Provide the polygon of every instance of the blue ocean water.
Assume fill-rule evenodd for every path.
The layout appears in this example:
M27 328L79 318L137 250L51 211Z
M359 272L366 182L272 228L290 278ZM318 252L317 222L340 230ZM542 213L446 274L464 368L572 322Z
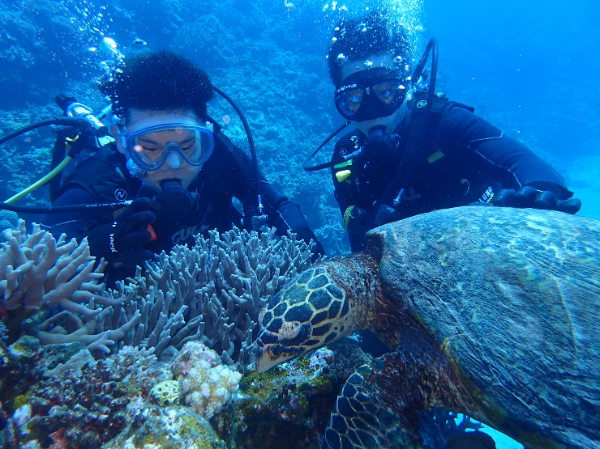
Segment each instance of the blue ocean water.
M341 18L360 14L381 5L394 8L409 31L413 44L413 59L417 59L429 37L438 37L440 51L439 86L451 99L473 105L479 114L524 143L560 170L577 197L583 199L582 215L600 217L598 182L599 94L595 82L600 63L596 47L600 37L594 22L599 7L594 2L581 0L569 6L557 0L542 3L534 0L480 2L465 0L446 2L439 0L381 1L350 0L346 2L315 0L246 2L241 0L156 2L114 0L110 2L72 0L32 2L2 0L0 44L1 130L6 133L27 122L60 113L51 100L60 91L68 91L98 110L107 105L95 90L95 82L126 54L144 48L169 48L189 56L206 69L215 83L232 96L247 114L256 138L262 168L271 181L299 204L331 254L349 251L328 173L306 174L300 165L313 148L342 121L334 107L325 57L333 26ZM1 175L10 195L45 173L49 160L43 149L51 145L52 134L46 129L6 147L16 152L11 158L3 151ZM247 146L243 130L233 111L217 99L210 112L218 121L227 116L226 132L241 146ZM44 189L30 195L30 201L45 202ZM26 163L33 157L40 160L33 168ZM329 147L321 153L327 158Z
M557 167L566 178L569 186L583 202L582 214L598 218L600 214L600 204L598 200L600 117L598 105L600 98L594 75L600 68L600 57L595 49L600 41L600 32L595 22L600 15L600 8L597 2L583 0L568 3L555 0L541 2L533 0L480 2L465 0L447 2L425 1L426 33L439 38L442 64L442 84L449 96L475 106L477 112L512 136L519 138Z
M302 161L319 142L342 121L335 110L325 57L333 26L342 17L360 14L383 4L395 8L411 32L416 59L430 36L438 38L440 49L439 88L451 98L476 107L476 112L527 145L562 172L571 190L584 202L581 214L600 219L600 92L598 88L600 28L596 25L600 8L595 1L512 0L480 2L475 0L344 1L314 0L239 0L85 1L16 1L0 0L0 129L4 134L18 127L60 113L52 101L57 92L68 91L98 111L107 104L95 89L96 81L125 55L143 48L170 48L186 55L206 69L217 85L230 94L247 114L257 142L261 166L268 178L299 204L330 253L341 253L349 251L328 173L307 174L302 171ZM47 172L52 134L45 129L8 145L0 154L0 192L4 199ZM231 109L220 100L215 100L210 111L236 143L246 147L243 130ZM42 189L31 196L30 204L41 204L49 199ZM499 447L520 447L504 441Z

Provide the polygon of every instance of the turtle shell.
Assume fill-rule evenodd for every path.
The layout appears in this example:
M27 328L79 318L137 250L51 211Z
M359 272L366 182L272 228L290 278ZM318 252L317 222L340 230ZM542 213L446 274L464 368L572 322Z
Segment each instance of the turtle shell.
M569 447L593 447L600 439L600 295L600 222L563 213L537 210L473 206L438 211L376 228L369 234L370 244L381 259L379 276L386 295L421 324L449 356L461 379L490 422L536 447L544 445L531 440L532 435L544 435Z

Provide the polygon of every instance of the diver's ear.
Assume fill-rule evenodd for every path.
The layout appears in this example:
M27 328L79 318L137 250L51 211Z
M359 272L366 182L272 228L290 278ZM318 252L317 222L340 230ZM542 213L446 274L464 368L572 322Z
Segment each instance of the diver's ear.
M122 144L122 139L117 125L114 124L110 126L110 132L115 141L118 150L121 154L125 154L125 150Z
M127 133L123 131L125 126L126 121L124 117L120 117L115 114L111 114L110 119L110 132L116 143L118 151L122 154L125 154L124 142L123 135Z

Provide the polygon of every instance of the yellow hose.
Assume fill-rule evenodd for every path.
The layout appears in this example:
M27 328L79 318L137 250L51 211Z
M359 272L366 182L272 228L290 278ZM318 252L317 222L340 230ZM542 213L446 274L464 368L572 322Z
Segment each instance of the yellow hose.
M56 167L52 171L36 182L7 200L4 203L11 204L17 201L31 192L44 185L51 180L63 170L68 164L72 159L70 156L66 156L64 160Z

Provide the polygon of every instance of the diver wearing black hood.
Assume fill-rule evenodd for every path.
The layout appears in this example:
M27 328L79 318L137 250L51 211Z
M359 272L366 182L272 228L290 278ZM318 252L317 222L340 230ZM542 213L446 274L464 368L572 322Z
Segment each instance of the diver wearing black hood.
M497 206L530 207L576 213L582 205L566 187L561 175L517 140L505 136L502 131L474 114L472 108L446 99L443 94L413 88L418 80L411 80L409 43L401 25L391 22L382 11L376 11L363 18L342 21L335 29L328 56L330 75L336 87L335 103L339 113L357 128L337 141L331 162L335 194L351 242L352 252L365 249L365 232L377 226L425 212L475 203L489 203ZM434 61L437 66L437 47L432 39L426 53L434 46ZM435 73L431 73L431 85L435 84Z
M256 230L262 223L276 227L278 236L291 231L307 242L313 240L315 254L325 254L322 247L310 229L299 208L271 185L261 173L258 177L258 189L263 204L259 205L253 187L255 178L250 157L229 141L207 114L207 103L214 89L206 73L186 59L168 51L140 53L117 68L100 86L102 93L110 97L115 118L111 131L115 141L78 162L53 197L53 207L77 204L111 203L133 200L128 206L115 212L100 208L86 208L81 211L47 215L42 222L56 235L64 232L69 237L88 238L92 255L108 260L109 282L131 275L134 267L164 250L169 251L173 245L193 243L195 235L211 229L226 231L235 226ZM239 210L234 207L234 198L238 200ZM262 215L256 209L265 206Z

